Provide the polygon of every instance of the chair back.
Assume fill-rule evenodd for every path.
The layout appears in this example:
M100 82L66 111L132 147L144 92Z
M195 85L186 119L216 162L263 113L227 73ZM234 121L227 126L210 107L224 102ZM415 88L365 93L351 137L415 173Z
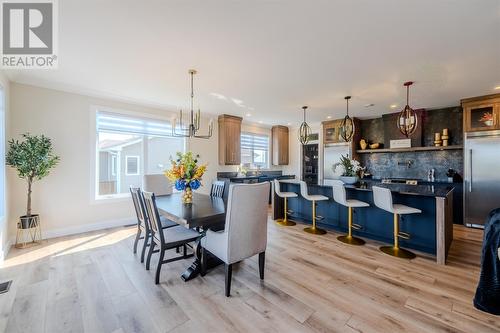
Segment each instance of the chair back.
M335 182L333 186L333 197L336 202L342 205L347 206L346 190L342 182L340 183Z
M157 196L168 195L173 193L173 187L170 181L166 177L165 175L161 174L149 174L143 176L143 190L149 192L153 192Z
M150 226L154 237L160 240L164 243L165 242L162 230L161 225L160 217L157 209L155 195L153 192L142 192L144 200L145 210L149 219Z
M146 227L146 217L142 200L141 192L140 188L131 186L130 191L134 206L137 218L138 225L145 227Z
M223 181L213 181L211 187L210 197L217 197L221 198L224 196L225 182Z
M282 193L280 189L280 182L276 179L273 180L274 184L274 188L276 193L279 197L282 197Z
M267 244L267 230L268 208L268 202L270 182L264 182L253 184L232 184L229 189L225 228L224 232L227 233L228 241L227 257L230 264L239 261L265 251Z
M387 188L377 187L379 186L372 186L374 203L377 207L387 211L389 212L393 212L393 204L392 195L391 191Z

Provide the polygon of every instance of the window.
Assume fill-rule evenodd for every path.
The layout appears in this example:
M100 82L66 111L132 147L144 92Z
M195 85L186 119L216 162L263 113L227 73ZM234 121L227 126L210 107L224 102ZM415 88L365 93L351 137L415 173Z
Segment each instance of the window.
M5 217L5 93L4 88L0 85L0 155L3 158L0 164L0 219ZM0 220L1 224L3 222Z
M244 166L252 168L265 168L269 167L269 136L260 134L248 133L241 133L241 162Z
M130 186L142 187L143 174L161 174L170 164L170 157L175 155L178 151L184 152L184 138L171 137L171 122L126 115L118 113L98 111L96 117L97 138L96 165L96 198L105 198L119 196L129 193Z
M139 175L139 156L126 156L126 169L125 173L127 176L138 175Z

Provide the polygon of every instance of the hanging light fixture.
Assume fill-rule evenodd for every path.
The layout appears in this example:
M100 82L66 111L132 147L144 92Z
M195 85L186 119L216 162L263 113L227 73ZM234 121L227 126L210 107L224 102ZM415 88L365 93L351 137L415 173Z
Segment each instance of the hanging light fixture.
M409 106L409 87L414 83L411 81L403 83L407 90L407 102L403 110L399 113L397 121L397 125L401 133L407 137L414 133L418 125L418 120L416 112Z
M302 107L303 111L303 121L299 128L298 135L299 142L303 145L307 144L309 140L309 137L311 133L311 129L309 125L307 124L306 119L306 111L308 107L309 106L304 106Z
M197 70L191 69L190 68L189 73L191 76L191 93L190 122L188 125L184 125L183 120L183 112L181 108L180 113L180 120L174 119L172 122L172 135L176 137L190 137L208 139L212 136L213 130L213 122L214 121L210 120L208 128L208 135L201 135L197 134L200 127L200 122L201 118L200 109L195 113L193 108L194 100L194 92L193 85L194 75L197 74ZM180 133L176 132L179 128Z
M353 119L349 116L349 101L351 98L351 96L347 96L345 97L346 103L346 115L343 120L341 124L340 131L341 137L346 141L344 142L348 142L351 140L355 130L355 127Z

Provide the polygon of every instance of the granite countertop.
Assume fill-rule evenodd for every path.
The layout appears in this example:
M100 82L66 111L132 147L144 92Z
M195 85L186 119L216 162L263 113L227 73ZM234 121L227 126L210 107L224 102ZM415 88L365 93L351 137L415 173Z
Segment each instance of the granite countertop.
M454 188L453 184L448 184L438 183L434 185L417 185L395 184L382 184L381 182L372 180L368 181L363 180L353 185L343 185L348 189L352 189L362 191L372 191L372 186L377 186L387 188L391 190L391 192L402 194L433 197L446 197ZM331 188L331 185L323 185L309 184L308 187L324 187ZM294 183L298 184L298 180L282 180L279 182L290 183Z

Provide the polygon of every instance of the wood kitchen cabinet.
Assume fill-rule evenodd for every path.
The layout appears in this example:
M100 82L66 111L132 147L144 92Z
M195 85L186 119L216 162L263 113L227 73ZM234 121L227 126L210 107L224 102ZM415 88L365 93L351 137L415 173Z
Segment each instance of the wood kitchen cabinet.
M491 130L500 130L500 94L492 94L494 95L481 96L472 98L462 99L461 102L463 110L463 126L464 132L469 132Z
M218 143L219 165L239 165L241 162L241 128L242 118L240 117L228 115L220 115L218 118Z
M289 165L289 131L288 127L279 125L272 127L272 165Z

